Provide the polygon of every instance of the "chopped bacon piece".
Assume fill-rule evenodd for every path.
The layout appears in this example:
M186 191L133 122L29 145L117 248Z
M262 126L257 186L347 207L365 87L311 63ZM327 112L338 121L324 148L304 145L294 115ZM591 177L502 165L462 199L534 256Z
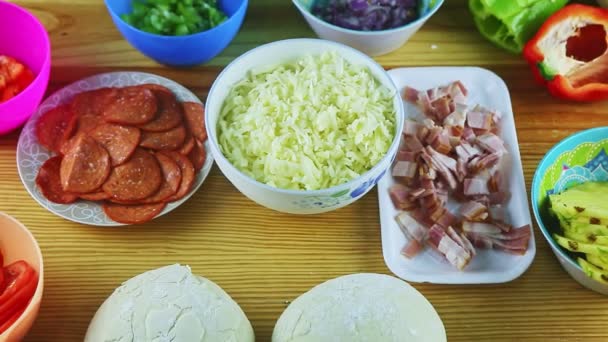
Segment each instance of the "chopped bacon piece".
M418 100L418 95L420 91L414 88L407 86L404 89L402 97L405 100L412 103L416 103Z
M458 158L460 159L457 159L456 171L456 175L459 182L465 181L464 180L468 173L467 167L467 163L462 158Z
M469 233L477 233L485 235L494 235L502 233L502 229L495 225L490 223L479 222L463 221L462 228L465 232Z
M395 218L399 226L403 232L407 237L412 238L420 242L424 241L428 233L428 229L422 224L412 217L408 212L402 212L395 217Z
M451 238L447 234L443 229L438 226L433 226L429 231L429 235L428 240L431 245L442 254L444 255L449 262L460 270L464 269L470 261L472 256L467 250L462 247Z
M450 105L451 103L450 98L446 97L448 96L443 96L431 101L431 105L433 109L434 115L437 121L439 122L443 122L443 121L451 112Z
M395 177L399 177L412 178L416 175L417 167L417 163L408 161L397 161L394 165L392 171L392 176Z
M512 254L525 254L526 250L527 250L531 233L530 225L526 225L516 229L512 229L510 232L491 235L473 232L466 232L466 236L470 239L475 246L482 248L496 248Z
M423 250L424 246L423 244L422 244L418 241L414 239L409 239L408 241L401 251L401 254L410 259L417 255L418 254Z
M476 140L477 144L485 150L492 153L495 153L501 156L507 152L504 146L503 141L499 137L492 133L486 133L477 137Z
M436 170L446 181L451 189L456 189L458 185L456 180L454 176L450 170L445 164L434 158L425 150L424 150L421 156L424 161L432 168Z
M510 199L510 194L511 193L507 192L497 191L499 192L493 192L489 194L488 198L491 205L495 205L504 204Z
M454 225L458 221L457 217L447 210L445 210L444 214L437 220L437 224L445 228L447 228Z
M427 229L435 223L431 221L431 220L427 212L421 208L417 208L415 209L409 213L413 219L417 220L416 221L421 223Z
M450 136L449 133L444 130L442 130L437 137L431 144L431 145L436 151L445 155L449 154L452 149L452 144L450 140Z
M402 150L398 151L396 160L398 161L402 161L415 162L416 160L416 153L411 151L405 151Z
M482 204L478 202L474 201L469 201L461 206L459 210L461 215L466 219L470 221L483 221L488 218L489 214L488 213L488 208Z
M392 201L396 209L407 210L413 209L416 207L414 203L409 200L409 188L401 184L397 183L392 185L389 189L389 194Z
M438 138L442 131L441 127L435 126L434 127L428 128L428 132L425 138L424 142L428 144L433 144Z
M476 255L476 250L468 240L465 235L461 234L459 234L453 229L454 228L450 226L445 229L447 233L455 242L472 255Z
M487 180L480 177L475 177L473 178L466 178L464 181L464 193L466 196L479 195L486 195L490 194L487 184Z
M420 141L416 136L404 136L404 150L413 152L417 152L421 151L424 147Z
M448 92L456 104L461 103L465 103L466 101L466 96L468 95L468 91L463 84L459 81L456 81L448 85Z
M462 139L463 139L468 142L472 143L475 142L476 138L477 138L475 133L472 128L468 127L465 127L462 134Z
M493 115L489 113L475 110L467 112L467 125L472 128L481 130L488 131L492 128L493 122Z
M444 119L443 124L445 126L462 127L464 128L467 117L468 107L464 104L457 103L453 112Z
M501 155L497 153L489 153L491 154L486 154L477 159L475 163L473 164L469 164L469 167L472 172L476 172L479 170L488 169L494 166L495 165L500 161Z
M418 134L419 130L423 129L425 127L424 126L417 122L412 120L405 120L404 128L402 132L404 135L415 136Z

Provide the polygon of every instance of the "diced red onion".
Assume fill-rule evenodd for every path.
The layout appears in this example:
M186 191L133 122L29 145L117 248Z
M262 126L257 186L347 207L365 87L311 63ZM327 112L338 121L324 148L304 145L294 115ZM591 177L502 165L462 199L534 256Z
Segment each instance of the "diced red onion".
M365 31L376 31L400 27L418 18L417 9L417 0L320 0L312 7L312 13L323 20L338 26L349 29Z

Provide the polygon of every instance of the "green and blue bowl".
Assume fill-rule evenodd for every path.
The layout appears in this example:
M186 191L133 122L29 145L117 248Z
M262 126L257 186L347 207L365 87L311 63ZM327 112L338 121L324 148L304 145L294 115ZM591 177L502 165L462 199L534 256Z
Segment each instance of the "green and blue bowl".
M568 251L559 246L553 238L552 234L559 231L559 222L549 213L549 194L560 193L572 186L591 181L600 182L608 182L608 127L599 127L576 133L566 138L553 147L542 159L535 173L532 184L531 198L534 216L541 231L561 265L568 274L583 286L602 294L608 295L608 285L595 280L586 275L581 267Z

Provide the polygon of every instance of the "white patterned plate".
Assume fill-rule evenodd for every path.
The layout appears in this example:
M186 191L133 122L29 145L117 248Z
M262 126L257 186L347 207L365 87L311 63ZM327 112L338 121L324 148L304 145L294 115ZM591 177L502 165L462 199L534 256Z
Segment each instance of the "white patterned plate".
M23 129L18 142L17 151L17 164L20 177L25 187L30 194L40 205L59 216L72 221L84 224L98 226L118 226L125 225L112 220L105 215L100 204L96 202L81 200L69 205L53 203L44 197L36 185L35 180L39 169L46 160L53 156L53 152L51 152L39 144L35 132L35 124L42 114L59 105L68 102L75 94L104 87L122 87L149 83L162 85L173 91L180 102L189 101L203 104L198 97L187 89L177 83L165 78L151 74L138 72L114 72L92 76L73 83L56 92L45 100L32 116ZM165 214L173 210L183 203L197 191L207 176L213 164L213 158L209 150L208 141L204 145L207 153L206 161L196 178L192 190L185 197L178 201L169 203L157 217Z

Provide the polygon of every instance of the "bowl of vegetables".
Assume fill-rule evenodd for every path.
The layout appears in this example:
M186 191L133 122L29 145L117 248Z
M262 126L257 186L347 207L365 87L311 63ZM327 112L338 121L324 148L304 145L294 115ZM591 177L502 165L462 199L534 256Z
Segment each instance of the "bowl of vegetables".
M51 52L49 36L41 22L33 15L25 9L9 2L0 1L0 134L5 134L17 128L30 118L40 103L48 87L51 61Z
M248 5L248 0L170 0L105 0L106 6L116 26L126 40L134 47L148 57L164 65L180 67L192 66L207 62L223 51L233 39L241 27Z
M532 204L534 215L540 229L563 268L578 282L589 289L608 295L608 127L600 127L579 132L566 138L553 147L542 159L534 175L532 186Z
M0 341L18 341L22 340L31 327L37 316L43 293L44 284L43 277L43 261L40 249L34 237L24 225L7 214L0 212Z
M396 0L392 1L382 0L291 0L304 17L314 32L321 38L343 43L359 50L371 56L376 56L386 54L397 49L407 42L442 5L444 0Z
M225 68L213 84L206 103L205 122L211 150L220 169L232 184L250 199L266 207L283 212L297 214L316 214L341 208L360 198L372 188L386 172L396 155L404 120L403 102L395 85L384 69L369 57L359 51L339 43L317 39L290 39L260 46L242 55Z

